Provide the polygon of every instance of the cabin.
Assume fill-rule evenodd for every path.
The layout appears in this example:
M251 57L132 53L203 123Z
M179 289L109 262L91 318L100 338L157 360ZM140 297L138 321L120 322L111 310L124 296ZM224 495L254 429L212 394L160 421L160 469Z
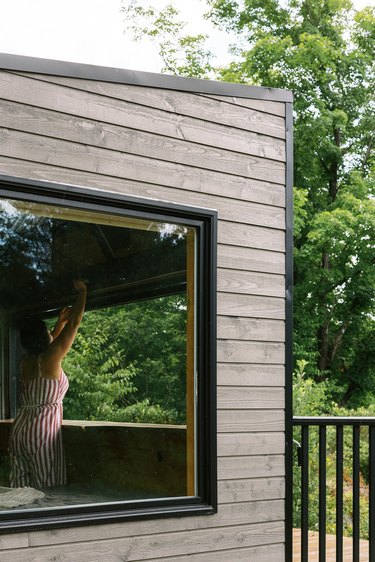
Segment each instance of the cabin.
M292 94L287 91L3 54L0 58L0 192L1 267L0 290L1 352L0 379L0 561L63 560L67 562L107 560L178 562L291 561L292 412L291 405L292 165ZM20 363L24 354L19 332L29 319L42 319L52 329L60 309L75 302L74 279L83 279L89 288L85 314L74 344L62 364L71 384L63 402L62 438L65 456L66 484L54 488L10 488L10 432L21 405Z

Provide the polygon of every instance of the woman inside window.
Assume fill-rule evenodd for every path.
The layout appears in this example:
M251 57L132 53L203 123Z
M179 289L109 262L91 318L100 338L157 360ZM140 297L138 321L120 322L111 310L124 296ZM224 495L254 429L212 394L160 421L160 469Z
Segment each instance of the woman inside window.
M76 300L72 307L65 308L60 312L56 325L51 333L43 320L30 320L25 322L20 331L21 343L26 352L20 366L22 385L21 406L12 426L9 446L11 461L10 486L15 487L30 486L40 488L66 484L66 474L61 430L62 422L62 401L68 389L68 379L61 366L61 362L72 346L84 313L87 293L86 283L76 279L74 286L78 293Z

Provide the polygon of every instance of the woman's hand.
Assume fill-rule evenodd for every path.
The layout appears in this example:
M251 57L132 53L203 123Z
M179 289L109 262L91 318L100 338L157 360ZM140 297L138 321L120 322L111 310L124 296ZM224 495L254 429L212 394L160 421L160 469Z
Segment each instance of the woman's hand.
M85 282L83 280L79 279L73 281L74 286L78 293L79 292L85 292L87 291L87 287Z
M71 311L71 307L65 307L61 310L60 311L58 316L58 320L63 323L65 323L69 320Z

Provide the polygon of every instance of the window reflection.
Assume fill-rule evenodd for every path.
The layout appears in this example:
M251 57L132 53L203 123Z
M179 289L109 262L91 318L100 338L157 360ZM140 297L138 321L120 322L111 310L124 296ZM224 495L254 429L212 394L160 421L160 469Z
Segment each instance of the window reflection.
M44 489L46 496L39 507L105 501L194 495L196 489L195 450L195 304L195 230L184 225L133 217L116 216L4 199L0 204L0 251L1 269L0 284L2 356L1 373L2 380L0 438L2 457L0 468L0 486L9 486L9 461L8 450L9 430L20 406L19 366L24 352L19 340L19 328L24 316L43 320L52 328L59 309L72 303L74 292L72 281L81 278L87 283L88 293L86 313L72 348L62 364L71 386L64 400L63 438L66 457L67 484L56 489Z
M185 380L186 360L186 294L176 294L87 312L71 351L64 361L64 370L70 374L70 390L64 402L64 419L159 424L186 424L186 384Z

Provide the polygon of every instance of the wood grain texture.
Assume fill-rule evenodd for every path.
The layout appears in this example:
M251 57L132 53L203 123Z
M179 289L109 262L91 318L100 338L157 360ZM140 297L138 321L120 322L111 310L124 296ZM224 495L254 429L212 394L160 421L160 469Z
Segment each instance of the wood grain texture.
M14 533L16 534L0 535L0 552L5 550L18 548L19 549L24 549L29 546L29 537L27 533ZM1 558L1 552L0 554L0 560ZM7 559L10 560L10 558Z
M230 211L231 215L238 214L238 205L242 205L245 201L262 203L277 207L284 206L285 190L283 186L259 181L233 177L228 191L228 176L222 181L221 176L214 181L207 178L206 182L199 176L199 182L193 183L185 182L184 188L171 189L156 182L148 183L130 179L126 177L117 178L112 176L88 171L61 167L47 163L24 160L22 153L19 158L7 157L0 154L0 168L3 173L16 176L26 176L31 178L74 185L132 195L141 195L145 197L167 201L185 202L191 200L190 204L210 208L215 200L214 208L224 211L225 200L220 208L220 200L229 193L228 201L232 201L231 206L235 211ZM205 203L205 193L209 202ZM241 200L238 204L235 200ZM213 195L214 200L210 200Z
M226 409L245 409L249 410L264 409L268 408L273 409L279 409L284 407L285 399L283 388L271 387L264 388L258 387L227 387L219 387L217 392L218 408L219 410Z
M284 454L279 455L256 456L224 457L219 457L218 462L218 476L219 480L228 480L248 478L250 474L254 478L265 478L278 476L282 477L285 473L285 463Z
M261 433L239 434L233 433L219 434L218 439L218 456L245 456L258 455L279 454L283 454L285 449L285 440L284 433L280 432L281 433Z
M71 78L45 76L28 74L26 80L40 79L44 82L48 81L50 86L57 85L61 91L65 89L68 93L72 87L77 88L78 92L89 94L85 99L94 98L98 99L102 98L102 105L109 100L120 106L119 101L129 102L133 105L141 105L146 108L152 108L153 113L158 113L154 110L160 109L179 116L187 116L213 123L224 124L232 128L255 132L283 139L285 138L285 122L283 118L277 115L267 114L250 108L244 111L244 108L216 99L199 95L192 93L150 88L139 87L132 85L113 84L94 81L87 81ZM74 98L81 99L78 93L74 92ZM19 78L25 77L27 74L19 74ZM43 91L53 91L42 87Z
M236 200L183 190L173 190L167 187L123 180L117 189L108 189L108 191L116 191L125 195L146 197L161 201L178 203L217 210L221 218L230 221L247 222L251 216L258 221L261 215L265 224L278 224L282 227L284 223L284 212L277 207L255 204L244 201L240 202ZM41 164L42 168L47 168L48 177L43 173L42 179L52 179L52 181L60 181L70 183L77 183L87 187L87 179L71 169L69 176L66 170ZM0 170L4 173L15 173L14 175L32 174L32 178L41 179L39 174L35 174L30 168L39 165L28 162L0 158ZM96 176L96 187L111 185L113 178ZM260 267L263 267L264 260L262 260ZM270 258L274 258L271 253ZM100 190L105 191L104 187ZM80 176L77 182L78 175Z
M198 168L194 163L186 165L170 162L173 158L164 160L130 153L130 146L125 146L122 151L99 147L71 141L27 133L4 128L0 132L0 143L5 145L1 151L4 156L17 157L17 151L18 143L23 142L28 149L48 150L60 153L62 158L70 154L70 165L68 160L64 166L91 171L97 171L118 177L124 176L124 172L127 172L125 177L173 186L181 184L182 177L177 181L178 175L184 172L187 178L193 174L196 181L200 175L208 179L212 173L219 181L225 177L228 184L231 177L236 177L240 181L252 178L281 184L284 180L285 174L284 166L271 160L259 159L255 157L247 157L246 169L240 170L234 165L231 171L223 172L222 170L212 171L203 166L203 160ZM137 175L132 168L137 165L142 165L147 168L152 167L154 171L152 177ZM95 159L100 167L99 171L92 167L79 165L85 151L90 160ZM121 174L119 164L125 164L129 167L129 171L123 170ZM162 171L172 177L163 178L157 170ZM39 161L46 161L42 158L29 157L28 159ZM243 171L245 175L231 173L235 171ZM111 165L110 172L107 166ZM215 174L221 174L220 178Z
M260 363L283 364L285 359L285 349L284 344L276 342L257 342L233 340L218 340L217 353L219 363L220 362L241 363L251 362Z
M215 551L215 562L247 562L251 561L262 562L284 562L284 547L283 543L257 547L244 548L233 550L225 550ZM212 552L205 553L189 554L188 558L184 555L180 556L164 557L156 559L161 562L185 562L187 559L191 562L212 562ZM141 562L141 558L132 562ZM95 562L92 558L91 562ZM35 559L33 562L37 562Z
M232 526L216 529L206 529L189 532L162 533L144 537L137 536L99 541L94 544L90 542L78 542L72 550L71 544L55 545L52 552L44 547L30 547L27 552L30 561L51 562L51 559L67 562L93 562L93 548L97 560L104 562L112 562L116 560L125 560L129 562L139 560L156 560L163 557L194 554L204 552L211 552L216 549L224 550L283 542L284 527L282 521L270 521L272 522ZM9 550L6 557L0 553L0 562L25 562L25 553L21 550Z
M283 320L285 317L285 308L284 299L272 297L266 297L227 293L218 293L218 314L238 317L279 319Z
M285 118L285 103L266 100L256 99L252 99L242 98L230 96L224 96L209 94L201 94L202 96L221 101L227 103L229 103L246 108L256 110L262 112L280 116Z
M252 548L243 548L235 550L221 551L215 551L214 556L215 562L247 562L251 561L258 562L284 562L284 544L277 544L271 546L271 545ZM201 553L194 555L188 555L188 562L213 562L212 556L212 552L210 553ZM172 557L158 559L162 562L184 561L187 559L182 557L178 558Z
M283 231L255 226L251 224L238 224L222 220L219 224L218 229L218 239L219 243L233 245L248 248L254 248L270 250L279 252L283 252L285 248L285 234ZM251 219L249 216L249 222Z
M227 363L219 363L217 371L218 381L218 385L241 386L245 387L250 386L259 386L263 387L270 386L283 386L285 383L285 374L284 365L249 364Z
M283 431L285 423L285 417L284 410L274 410L270 409L264 410L222 410L218 412L218 433L237 433L241 432L250 433L255 432L259 433L278 432ZM247 477L251 476L251 472L248 472Z
M222 268L240 270L266 272L280 274L285 274L285 254L281 252L274 252L265 250L241 247L222 244L218 246L218 266Z
M218 489L219 501L221 505L228 503L241 501L248 502L256 501L258 497L265 499L281 499L285 497L285 482L283 477L267 477L263 478L242 479L230 480L223 480L218 483Z
M188 120L184 123L179 123L179 135L164 134L163 129L152 132L134 129L129 126L120 126L112 120L108 123L79 115L76 108L71 115L72 107L67 107L65 112L62 105L57 112L51 107L47 109L3 99L0 104L0 119L2 126L35 133L103 147L110 149L131 152L219 170L228 171L228 165L232 170L237 162L238 168L237 175L247 175L241 173L241 169L246 170L246 164L250 156L285 162L285 141L251 132L239 131L235 136L227 126L199 121Z
M73 146L68 142L5 129L0 129L0 150L3 156L76 169L106 175L129 178L135 181L162 184L176 189L193 190L194 186L201 185L195 189L204 192L206 183L212 186L215 182L225 184L225 193L231 198L232 177L213 172L180 165L164 161L153 160L138 156L92 147L77 144ZM241 232L227 226L222 228L228 231L229 243L235 238L232 244L263 248L261 240L266 239L264 249L283 250L283 233L279 234L278 230L269 229L270 233L260 232L257 236L257 244L250 244L250 240L256 236L247 225L243 225ZM254 204L254 212L250 212L246 221L262 225L263 216L264 227L276 222L276 228L283 228L284 220L284 214L280 208L276 208ZM216 193L221 189L216 184ZM244 244L240 243L244 238Z
M241 270L226 269L218 268L218 291L250 295L262 295L279 297L283 297L285 293L285 277L280 275L268 274L263 274L256 272L249 272Z
M223 316L219 316L217 324L218 334L218 339L229 339L234 340L236 339L250 341L260 341L281 342L285 342L285 323L281 320L271 320L233 317Z

